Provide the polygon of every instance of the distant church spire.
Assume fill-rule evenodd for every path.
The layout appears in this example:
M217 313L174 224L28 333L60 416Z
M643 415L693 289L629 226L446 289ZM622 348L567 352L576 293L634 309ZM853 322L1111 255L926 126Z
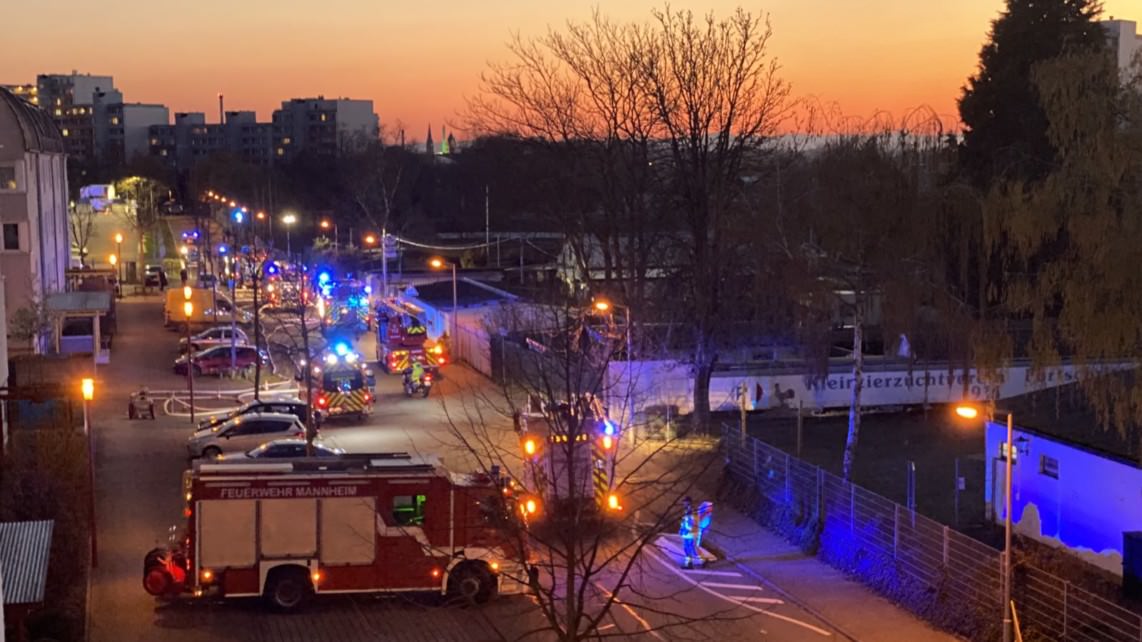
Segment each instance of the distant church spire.
M434 155L435 151L435 147L432 135L432 128L430 124L429 124L425 146L425 150L428 155Z

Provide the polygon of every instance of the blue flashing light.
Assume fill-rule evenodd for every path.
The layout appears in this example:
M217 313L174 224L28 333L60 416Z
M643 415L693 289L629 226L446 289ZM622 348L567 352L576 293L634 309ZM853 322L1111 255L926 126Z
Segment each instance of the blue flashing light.
M227 253L227 247L224 245L219 245L218 250L219 254L223 254L223 255Z
M232 217L236 223L241 224L244 220L244 216L245 218L244 212L240 209L233 209L232 212Z
M268 274L277 274L278 272L278 268L276 264L272 263L267 266L266 270Z
M334 350L338 356L344 356L349 353L350 349L348 343L340 342L334 345Z
M603 419L604 427L604 435L609 436L613 436L615 432L615 427L613 423L610 419Z
M372 294L372 290L371 286L367 285L364 288L364 292L367 296L368 295Z
M319 274L318 279L319 283L324 284L329 282L331 278L330 273L324 271Z

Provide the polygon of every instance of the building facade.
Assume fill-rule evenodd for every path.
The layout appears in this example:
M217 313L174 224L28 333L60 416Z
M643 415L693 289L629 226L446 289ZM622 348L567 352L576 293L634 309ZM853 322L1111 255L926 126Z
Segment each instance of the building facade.
M68 205L66 150L62 134L46 112L31 105L9 91L0 89L0 233L0 271L4 276L4 297L8 312L41 304L49 294L65 291L65 273L69 256Z
M281 108L274 111L272 119L273 133L274 157L278 159L289 159L304 151L322 156L336 156L340 151L359 149L379 138L379 120L373 109L372 100L357 100L344 98L330 99L319 96L315 98L302 98L283 101Z
M1110 46L1116 57L1118 68L1123 75L1142 73L1142 70L1134 65L1142 65L1142 41L1142 37L1137 30L1137 25L1136 21L1118 20L1111 19L1101 23L1108 36Z

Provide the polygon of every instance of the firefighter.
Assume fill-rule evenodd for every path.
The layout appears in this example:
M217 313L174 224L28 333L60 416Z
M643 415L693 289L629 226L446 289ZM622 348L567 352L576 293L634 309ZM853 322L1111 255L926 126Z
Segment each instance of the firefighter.
M416 386L420 384L424 376L425 372L423 364L418 360L414 359L408 371L409 381L411 385Z
M682 564L682 569L693 569L696 562L700 567L703 562L697 547L701 532L699 524L699 517L693 506L692 499L688 496L683 499L683 513L679 533L682 539L684 556Z

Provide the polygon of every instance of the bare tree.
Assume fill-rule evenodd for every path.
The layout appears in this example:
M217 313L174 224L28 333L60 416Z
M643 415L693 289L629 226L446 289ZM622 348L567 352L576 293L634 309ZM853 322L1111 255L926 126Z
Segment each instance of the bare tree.
M88 255L88 244L92 236L96 213L93 207L88 203L80 202L71 207L68 218L68 222L71 234L72 245L80 259L81 266L86 266L86 259Z
M622 349L623 337L608 320L571 306L536 306L505 312L493 321L491 330L506 342L500 347L506 376L497 396L474 390L445 405L453 436L476 469L496 478L510 480L501 510L510 517L496 523L500 533L515 545L514 566L523 570L509 579L525 584L542 616L525 635L545 634L559 640L574 641L626 635L608 625L616 609L635 609L656 615L651 630L683 628L697 639L710 639L710 621L744 617L726 610L696 618L678 614L677 595L646 583L647 566L666 560L653 543L679 517L678 500L688 494L717 457L715 452L678 448L675 440L635 443L632 426L615 425L602 400L608 396L606 370L612 356Z
M787 115L789 90L767 48L771 32L767 18L739 10L727 19L697 19L689 12L666 10L654 12L652 24L614 24L598 14L587 24L573 24L535 40L515 39L510 45L513 64L493 66L483 77L482 93L469 102L469 120L477 131L505 132L584 149L600 195L597 216L592 208L584 208L568 226L585 248L598 238L607 281L624 281L626 300L640 306L647 298L645 283L669 261L669 277L680 282L661 307L683 313L692 331L692 360L696 368L695 421L703 426L709 417L708 387L724 313L726 285L745 251L741 240L749 206L741 187Z

